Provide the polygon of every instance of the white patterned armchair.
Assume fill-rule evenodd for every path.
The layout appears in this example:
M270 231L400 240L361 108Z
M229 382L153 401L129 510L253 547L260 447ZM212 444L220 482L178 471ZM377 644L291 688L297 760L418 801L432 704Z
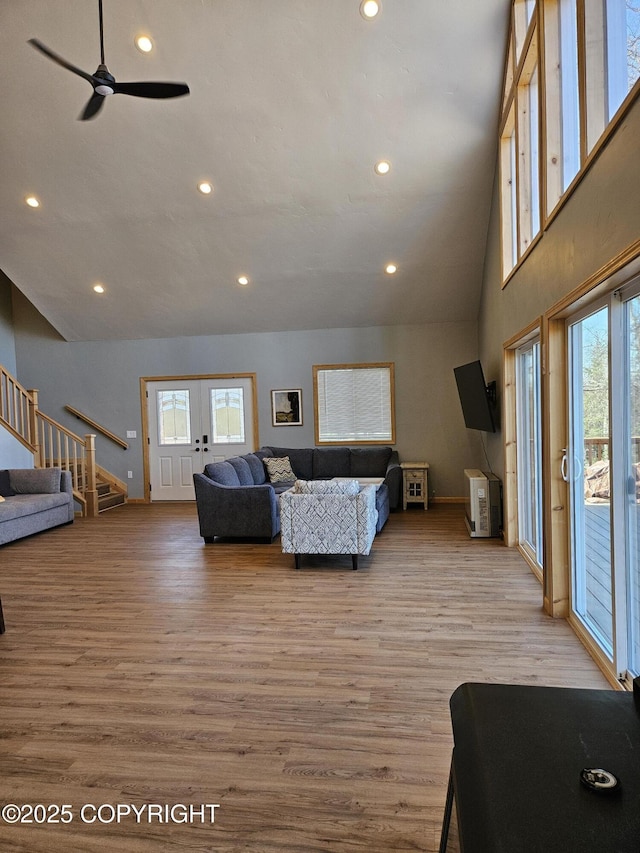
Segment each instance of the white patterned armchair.
M299 568L301 554L351 554L353 570L358 569L358 554L369 555L376 532L377 515L374 484L361 487L356 480L342 481L305 481L297 480L293 488L280 495L281 540L283 553L295 554L295 568Z

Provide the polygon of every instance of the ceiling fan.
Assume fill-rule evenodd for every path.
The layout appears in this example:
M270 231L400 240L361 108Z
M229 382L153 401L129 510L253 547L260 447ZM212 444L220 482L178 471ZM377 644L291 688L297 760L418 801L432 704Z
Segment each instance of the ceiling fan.
M29 43L53 61L88 81L93 86L93 93L78 119L86 120L94 118L102 107L106 96L119 93L140 97L163 99L177 97L189 94L189 86L184 83L162 82L140 82L118 83L109 71L105 63L104 54L103 19L102 0L98 0L99 6L99 18L101 59L100 64L94 74L90 74L76 67L57 54L37 39L33 38L29 39Z

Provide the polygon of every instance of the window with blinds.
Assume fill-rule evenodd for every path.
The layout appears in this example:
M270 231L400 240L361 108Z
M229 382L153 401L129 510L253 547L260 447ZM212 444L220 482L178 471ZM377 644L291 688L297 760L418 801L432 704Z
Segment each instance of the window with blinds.
M314 386L315 441L317 445L326 444L362 444L395 443L394 379L394 363L378 363L373 364L317 365L313 367Z

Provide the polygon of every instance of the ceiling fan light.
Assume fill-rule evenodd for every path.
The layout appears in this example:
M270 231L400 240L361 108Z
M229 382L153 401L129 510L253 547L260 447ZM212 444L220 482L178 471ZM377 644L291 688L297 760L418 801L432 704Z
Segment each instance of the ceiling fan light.
M135 38L135 47L143 53L148 53L152 51L154 46L153 42L149 36L145 35L140 35Z
M371 20L380 12L380 4L379 0L362 0L360 7L360 14L367 20Z

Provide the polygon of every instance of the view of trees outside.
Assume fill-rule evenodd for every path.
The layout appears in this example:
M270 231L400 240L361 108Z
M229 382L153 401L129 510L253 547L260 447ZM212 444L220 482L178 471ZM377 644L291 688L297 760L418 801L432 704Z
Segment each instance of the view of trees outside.
M626 0L627 45L627 57L628 79L629 90L631 89L640 75L640 4L639 0Z
M583 424L585 441L594 438L609 438L609 383L608 364L609 360L608 319L608 310L605 308L585 320L582 326ZM627 303L626 333L628 337L628 360L629 426L632 442L631 463L640 462L640 361L640 297L636 297ZM609 459L608 450L603 455L604 459ZM614 417L624 414L613 412Z
M583 397L583 427L585 442L594 438L609 438L609 374L608 309L604 308L582 322L582 365ZM608 443L601 454L603 459L609 459Z

